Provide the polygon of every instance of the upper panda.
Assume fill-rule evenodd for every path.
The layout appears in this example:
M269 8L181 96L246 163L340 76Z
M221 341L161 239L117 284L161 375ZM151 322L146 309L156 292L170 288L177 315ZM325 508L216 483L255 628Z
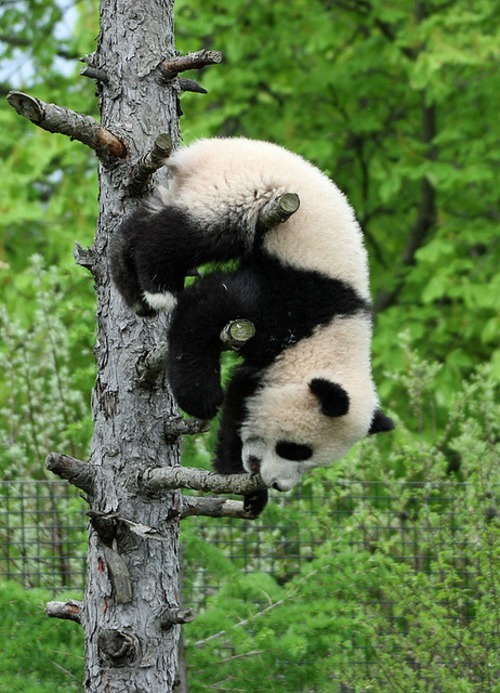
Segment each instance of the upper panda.
M222 406L214 468L221 473L260 472L266 486L288 491L306 471L335 461L365 435L393 429L393 421L381 412L371 373L370 356L372 325L367 256L359 226L345 196L321 171L301 157L271 143L240 138L205 139L178 150L165 162L171 174L169 189L161 189L124 220L113 235L110 247L111 274L129 307L142 316L162 310L173 310L169 335L168 373L172 390L180 407L191 415L210 420ZM257 332L241 349L242 363L235 368L224 394L220 382L221 329L231 320L244 318L253 322ZM259 227L259 213L269 201L286 192L298 193L301 207L285 222L264 231ZM208 262L238 260L235 270L210 272L184 289L185 276L191 269ZM259 514L268 499L265 491L245 499L248 511Z

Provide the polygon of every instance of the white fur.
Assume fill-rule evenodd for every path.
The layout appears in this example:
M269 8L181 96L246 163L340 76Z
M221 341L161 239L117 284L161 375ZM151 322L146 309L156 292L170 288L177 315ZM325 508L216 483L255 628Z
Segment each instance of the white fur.
M176 297L170 292L167 291L162 293L157 293L143 292L144 299L153 310L160 311L171 312L175 307L177 303Z
M371 323L368 317L336 317L330 325L318 328L311 337L300 341L281 354L275 363L267 370L262 387L247 403L248 415L241 429L243 448L242 462L246 470L251 472L250 457L254 456L261 460L261 474L267 486L278 484L280 490L288 490L298 482L304 473L315 467L327 465L345 455L352 445L367 434L378 402L374 384L371 376L370 357ZM312 378L325 378L341 385L349 395L349 412L344 416L330 417L323 414L318 400L308 387ZM312 446L314 452L310 459L300 462L285 460L276 454L275 445L280 439Z
M299 210L286 222L265 233L264 244L269 253L295 267L320 271L326 275L343 280L355 288L363 299L369 297L367 258L361 231L346 197L320 170L299 156L272 143L241 138L215 139L199 140L188 147L177 150L165 163L174 175L170 189L160 191L161 198L152 207L157 209L166 204L174 204L186 208L203 223L208 232L224 218L229 220L236 233L245 233L251 246L259 212L270 199L286 192L298 193L301 202Z

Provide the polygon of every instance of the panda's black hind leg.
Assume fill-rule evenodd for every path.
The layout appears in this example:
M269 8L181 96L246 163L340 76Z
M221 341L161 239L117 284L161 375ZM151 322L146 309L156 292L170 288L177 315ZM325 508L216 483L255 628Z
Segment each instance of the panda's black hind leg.
M245 472L242 462L242 443L240 433L240 427L245 415L245 400L254 393L259 381L258 370L244 366L240 366L234 369L226 394L223 411L219 423L216 455L213 465L215 471L224 474L237 474ZM264 489L244 496L243 502L245 512L252 518L256 518L264 509L268 500L268 491Z
M253 318L255 311L255 292L248 291L248 277L243 278L237 273L214 273L201 278L179 295L177 305L173 313L168 337L169 347L167 370L169 381L174 395L180 407L189 414L204 419L210 419L214 417L223 401L223 393L221 385L220 357L223 345L220 336L223 327L232 320L244 317Z

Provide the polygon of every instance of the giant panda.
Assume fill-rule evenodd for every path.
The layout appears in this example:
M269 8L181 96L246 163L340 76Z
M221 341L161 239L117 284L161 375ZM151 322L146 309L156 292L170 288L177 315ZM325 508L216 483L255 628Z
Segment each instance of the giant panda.
M285 492L297 484L306 471L335 462L365 435L393 429L393 421L381 411L371 371L372 320L367 257L360 228L345 195L313 164L275 144L243 138L212 138L178 149L165 163L171 174L168 189L160 189L122 222L111 239L110 256L112 278L130 308L145 317L162 310L173 312L168 334L168 376L176 400L185 413L209 420L221 409L214 468L221 473L260 473L265 485ZM221 384L221 331L229 321L244 318L253 322L257 332L240 350L241 362L234 369L224 394ZM301 207L286 221L263 231L259 224L259 213L269 201L287 192L298 193ZM204 263L238 260L230 270L215 269L184 289L186 273ZM244 498L248 513L257 515L267 503L267 490Z

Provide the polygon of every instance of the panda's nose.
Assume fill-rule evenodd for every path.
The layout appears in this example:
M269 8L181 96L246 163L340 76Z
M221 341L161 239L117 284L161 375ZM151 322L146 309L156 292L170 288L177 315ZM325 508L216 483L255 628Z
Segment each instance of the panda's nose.
M260 472L261 466L261 461L258 457L254 456L249 456L247 462L251 473L256 474Z
M286 492L290 490L294 485L292 482L284 481L283 480L280 482L276 482L272 484L272 488L280 492Z

